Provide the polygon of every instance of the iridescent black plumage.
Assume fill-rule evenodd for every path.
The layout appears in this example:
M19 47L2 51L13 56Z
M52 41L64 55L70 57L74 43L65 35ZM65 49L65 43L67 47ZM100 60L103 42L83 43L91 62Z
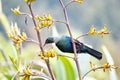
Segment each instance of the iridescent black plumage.
M67 36L61 36L63 37L58 38L60 37L48 37L46 40L45 44L51 43L55 43L58 48L63 52L74 53L72 43L71 38ZM102 57L102 53L95 50L87 46L75 39L74 40L75 44L77 53L87 53L97 58L97 59L101 59Z

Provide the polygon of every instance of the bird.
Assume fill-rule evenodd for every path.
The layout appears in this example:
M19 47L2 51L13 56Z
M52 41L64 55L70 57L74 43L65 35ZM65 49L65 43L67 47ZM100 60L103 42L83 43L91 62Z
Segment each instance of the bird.
M72 38L68 36L64 36L58 37L57 37L52 36L48 37L45 41L44 47L46 44L54 43L55 43L55 44L60 51L70 53L74 53L73 45L72 40ZM96 50L89 47L76 39L73 39L73 40L75 44L76 52L77 54L82 53L87 53L96 58L99 60L102 59L102 53Z

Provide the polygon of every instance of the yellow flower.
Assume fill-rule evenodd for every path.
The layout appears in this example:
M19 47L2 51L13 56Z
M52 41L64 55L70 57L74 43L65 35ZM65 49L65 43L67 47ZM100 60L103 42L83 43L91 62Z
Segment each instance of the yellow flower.
M109 63L107 63L103 65L102 66L104 73L106 69L116 69L119 68L113 65L109 65Z
M91 62L89 62L90 64L91 69L92 68L96 66Z
M103 68L104 73L105 71L105 70L110 68L110 67L109 63L107 63L102 66Z
M20 31L19 31L17 26L16 23L13 27L12 25L11 33L8 33L8 36L13 42L16 47L20 47L21 43L25 41L27 38L27 36L25 32L22 32L20 35Z
M98 66L92 63L92 62L88 62L90 63L90 66L93 70L94 72Z
M20 7L18 6L17 8L11 9L12 12L17 15L21 14L20 10L19 12Z
M53 21L51 20L53 20L50 14L47 15L47 20Z
M22 41L25 41L27 38L27 36L25 32L22 32L22 33L20 37Z
M96 29L92 26L89 31L88 34L91 35L99 35L110 34L107 30L107 28L105 24L103 28L104 29L102 29L98 31L96 31Z
M32 74L32 73L30 69L32 68L31 65L28 65L26 69L23 70L23 73L27 76L33 75Z
M47 58L48 57L52 57L51 58L55 57L55 51L53 49L49 49L46 53Z
M88 34L92 35L96 34L96 30L95 27L92 26L89 31Z
M50 28L53 23L53 19L49 13L48 15L40 16L36 15L38 16L35 16L35 18L37 22L37 29L36 27L37 31L39 29L46 28L44 27ZM38 27L39 27L39 28L38 29Z
M40 58L44 60L51 57L52 58L54 58L56 55L56 53L53 48L51 48L53 49L45 50L43 54L41 50L39 54L39 56L42 57Z
M20 71L17 73L18 77L22 77L22 80L30 80L30 76L40 76L43 71L43 68L41 68L40 72L34 71L32 71L32 67L29 63L29 65L27 65L27 67L21 71Z
M82 4L83 2L83 0L74 0L74 1L79 3Z
M35 2L37 0L23 0L27 3Z
M109 34L111 33L107 32L107 28L105 24L102 30L101 28L101 30L97 32L98 35Z

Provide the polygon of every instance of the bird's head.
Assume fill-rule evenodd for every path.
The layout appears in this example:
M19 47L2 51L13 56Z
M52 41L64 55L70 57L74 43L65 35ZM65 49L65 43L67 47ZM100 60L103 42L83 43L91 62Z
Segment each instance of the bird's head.
M48 37L45 42L45 44L54 43L55 42L54 37Z
M59 40L58 39L57 37L48 37L45 42L44 47L46 44L55 43Z

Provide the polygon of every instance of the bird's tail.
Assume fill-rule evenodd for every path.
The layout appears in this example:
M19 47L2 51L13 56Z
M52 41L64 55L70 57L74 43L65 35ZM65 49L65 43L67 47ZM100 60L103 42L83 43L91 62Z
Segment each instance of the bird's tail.
M87 48L87 53L100 60L101 58L102 60L102 53L95 50L86 46Z

